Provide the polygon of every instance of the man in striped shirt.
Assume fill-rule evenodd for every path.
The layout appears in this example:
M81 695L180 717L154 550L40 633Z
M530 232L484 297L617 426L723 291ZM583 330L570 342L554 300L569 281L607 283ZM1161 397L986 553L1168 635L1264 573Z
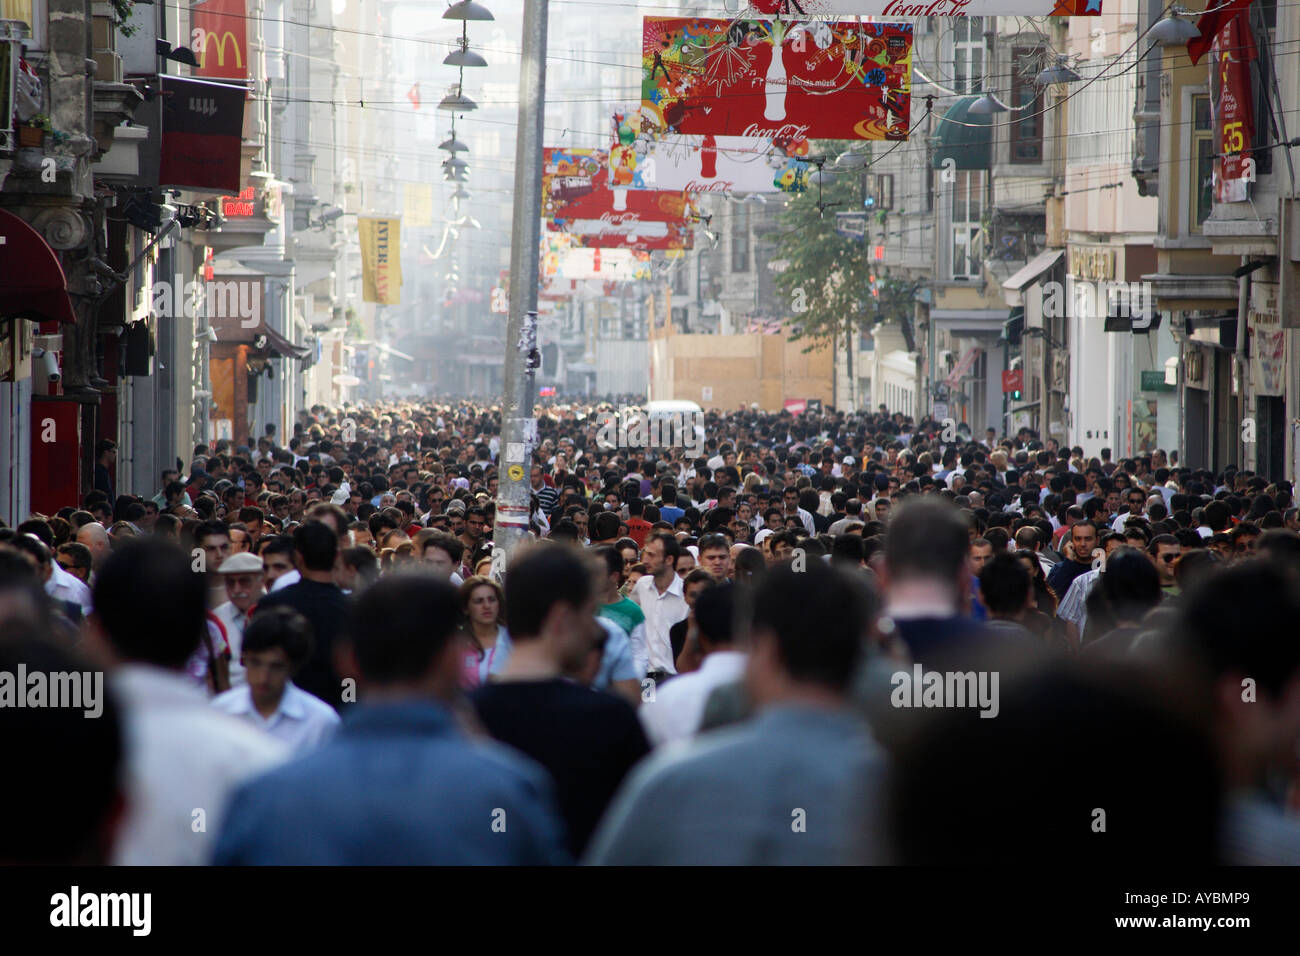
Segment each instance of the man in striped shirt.
M553 487L546 484L542 468L538 465L533 465L531 471L531 490L537 497L541 510L548 515L553 511L558 500L559 492Z

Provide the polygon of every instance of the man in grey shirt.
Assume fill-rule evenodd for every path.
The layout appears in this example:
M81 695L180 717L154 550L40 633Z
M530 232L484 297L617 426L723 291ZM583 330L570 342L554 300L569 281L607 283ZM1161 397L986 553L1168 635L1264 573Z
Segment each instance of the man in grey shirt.
M748 623L752 644L746 682L758 714L752 721L668 747L640 765L623 786L590 844L587 863L622 865L801 865L881 862L882 843L877 818L886 759L862 721L851 710L846 696L876 604L862 579L820 562L812 562L800 573L787 564L772 569L753 600Z

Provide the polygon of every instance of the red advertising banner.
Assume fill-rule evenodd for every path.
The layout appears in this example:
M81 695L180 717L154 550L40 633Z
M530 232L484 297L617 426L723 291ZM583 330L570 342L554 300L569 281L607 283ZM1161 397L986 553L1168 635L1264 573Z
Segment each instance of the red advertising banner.
M1064 16L1088 16L1101 14L1102 0L796 0L750 0L749 5L759 15L773 16L797 13L802 16L822 15L888 17L944 17L1021 16L1025 17Z
M229 79L246 80L248 75L247 12L245 0L205 0L191 7L191 47L200 65L192 70L192 76L214 79Z
M543 213L550 231L569 233L580 247L620 248L658 250L691 248L695 210L692 197L682 192L642 190L611 186L608 168L608 154L605 150L545 148L544 153L543 184Z
M1003 370L1001 374L1002 384L1002 393L1008 393L1019 392L1023 390L1023 370L1019 369L1012 369L1008 370Z
M645 17L643 24L642 124L645 131L760 137L786 142L812 138L879 140L905 140L910 126L912 24L906 23L744 20Z
M241 191L242 134L247 93L245 88L221 83L169 76L159 76L163 98L160 185L189 188L238 195Z
M1220 156L1214 165L1214 200L1219 203L1244 202L1249 198L1249 183L1255 180L1255 162L1250 153L1254 135L1253 99L1250 71L1250 64L1256 53L1248 13L1241 11L1225 22L1212 45L1211 82L1218 95L1214 98Z

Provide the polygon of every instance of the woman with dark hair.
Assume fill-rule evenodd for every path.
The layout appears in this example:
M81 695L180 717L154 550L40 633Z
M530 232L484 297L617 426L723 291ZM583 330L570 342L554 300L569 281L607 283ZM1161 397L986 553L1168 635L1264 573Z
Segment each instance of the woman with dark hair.
M466 690L488 683L491 673L500 671L510 654L511 644L505 624L504 610L505 606L503 589L499 583L487 576L472 576L459 587L459 600L464 619L461 630L467 645L466 654L461 683Z

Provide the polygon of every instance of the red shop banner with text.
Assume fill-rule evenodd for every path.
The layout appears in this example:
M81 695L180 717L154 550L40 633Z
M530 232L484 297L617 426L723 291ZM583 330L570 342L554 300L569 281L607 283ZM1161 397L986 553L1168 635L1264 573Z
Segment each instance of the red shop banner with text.
M191 7L191 48L200 64L192 70L192 76L213 79L247 80L248 75L247 12L244 0L206 0Z
M1248 13L1243 11L1228 19L1214 40L1211 59L1212 87L1218 93L1214 99L1220 156L1214 166L1214 199L1218 203L1243 202L1249 198L1249 183L1255 180L1255 161L1250 153L1254 136L1253 95L1250 71L1250 65L1256 54Z
M644 131L760 137L790 142L810 138L877 140L906 140L910 126L912 24L906 23L744 20L645 17L643 24L642 126Z

